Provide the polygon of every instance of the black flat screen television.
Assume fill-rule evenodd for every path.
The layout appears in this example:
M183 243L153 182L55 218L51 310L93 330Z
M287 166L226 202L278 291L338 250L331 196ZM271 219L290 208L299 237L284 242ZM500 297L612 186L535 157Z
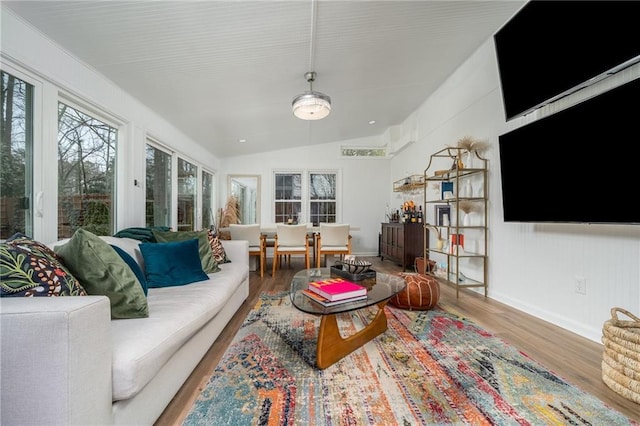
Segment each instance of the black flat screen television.
M583 102L499 136L499 156L504 222L554 222L640 224L640 208L638 204L640 192L640 111L638 104L640 97L640 77Z
M548 101L568 93L590 80L596 81L609 71L640 56L639 27L640 1L529 1L502 27L494 34L494 41L505 114L507 120L523 115L543 105Z

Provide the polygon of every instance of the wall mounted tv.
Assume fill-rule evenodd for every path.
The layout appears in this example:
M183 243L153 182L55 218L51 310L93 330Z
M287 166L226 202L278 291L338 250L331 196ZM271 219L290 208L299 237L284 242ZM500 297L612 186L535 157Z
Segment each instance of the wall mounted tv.
M637 203L640 192L640 114L637 104L640 97L640 78L631 81L556 113L499 136L499 158L503 208L505 222L554 222L640 224L640 208Z
M572 92L574 88L590 80L597 81L599 77L606 77L608 71L615 72L619 65L640 60L640 44L638 40L638 17L640 13L640 1L529 1L506 24L495 33L494 39L505 114L507 120L526 114L552 100Z

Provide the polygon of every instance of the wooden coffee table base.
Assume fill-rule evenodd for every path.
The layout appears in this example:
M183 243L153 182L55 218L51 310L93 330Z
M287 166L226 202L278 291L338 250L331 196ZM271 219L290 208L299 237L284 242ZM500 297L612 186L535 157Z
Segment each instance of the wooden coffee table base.
M384 308L388 301L386 300L377 304L378 308L378 312L374 318L365 328L346 338L343 338L340 333L337 322L336 314L323 315L320 324L317 344L316 363L317 367L321 369L325 369L387 330L387 321Z

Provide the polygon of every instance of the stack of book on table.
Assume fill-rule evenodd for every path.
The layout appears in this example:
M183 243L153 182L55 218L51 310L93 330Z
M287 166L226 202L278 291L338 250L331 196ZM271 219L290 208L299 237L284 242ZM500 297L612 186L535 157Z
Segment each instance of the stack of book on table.
M326 307L349 302L365 299L367 298L367 288L342 278L332 278L326 280L310 282L308 288L302 291L304 295Z

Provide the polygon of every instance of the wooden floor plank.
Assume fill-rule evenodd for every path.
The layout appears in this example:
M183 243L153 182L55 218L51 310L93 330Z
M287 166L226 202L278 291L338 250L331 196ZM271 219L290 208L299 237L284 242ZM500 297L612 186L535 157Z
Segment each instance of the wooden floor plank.
M569 382L600 399L613 408L640 422L640 406L614 392L605 385L601 377L602 345L479 294L462 290L458 299L454 288L441 286L440 306L467 318L518 348L523 352ZM161 426L180 424L233 338L260 295L264 291L287 291L291 279L296 272L304 268L304 259L293 258L290 268L286 266L278 270L274 279L267 273L261 279L258 272L250 272L250 296L238 311L155 424ZM377 257L365 257L373 264L372 268L379 272L394 273L401 271L401 266L389 261L382 261Z

